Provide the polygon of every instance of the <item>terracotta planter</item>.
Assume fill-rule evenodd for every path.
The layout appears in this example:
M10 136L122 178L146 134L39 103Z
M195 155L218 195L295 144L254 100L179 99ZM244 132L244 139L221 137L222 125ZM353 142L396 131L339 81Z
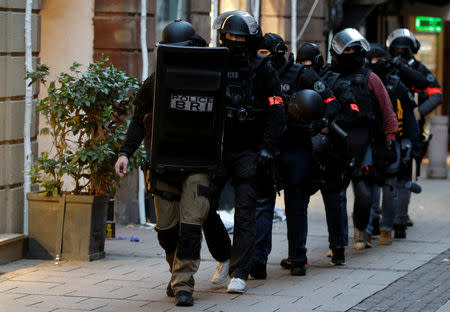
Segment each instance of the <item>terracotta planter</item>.
M58 197L47 197L34 193L28 193L27 197L29 204L29 220L28 257L40 259L55 259L59 254L60 260L69 260L90 261L105 257L104 246L106 232L106 218L108 201L109 197L102 195L91 196L85 195L65 195Z

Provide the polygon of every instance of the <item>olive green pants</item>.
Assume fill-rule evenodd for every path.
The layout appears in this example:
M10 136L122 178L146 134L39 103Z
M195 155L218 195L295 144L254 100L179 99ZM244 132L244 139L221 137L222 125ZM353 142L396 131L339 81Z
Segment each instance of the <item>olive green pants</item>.
M197 272L200 262L201 234L201 226L207 217L209 209L209 201L205 194L199 193L199 187L208 188L210 184L210 177L206 174L197 173L188 175L186 179L182 182L181 192L177 189L159 180L156 180L156 190L159 192L167 192L179 196L181 200L169 200L157 195L154 196L155 209L157 222L156 227L161 246L166 249L166 258L169 263L172 275L170 284L175 294L179 291L183 290L192 293L194 289L194 279L193 275ZM176 246L175 254L172 254L164 245ZM172 233L164 237L165 233ZM166 240L163 245L162 240Z

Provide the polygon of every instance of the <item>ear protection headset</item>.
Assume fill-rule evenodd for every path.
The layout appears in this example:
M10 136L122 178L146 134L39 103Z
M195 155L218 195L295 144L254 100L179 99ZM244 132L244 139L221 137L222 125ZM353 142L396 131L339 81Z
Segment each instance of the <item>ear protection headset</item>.
M282 38L270 33L266 35L268 36L272 39L273 43L272 50L274 54L283 54L287 52L288 50L288 49L284 42L279 40Z
M273 49L274 53L278 54L282 54L286 53L288 49L286 45L284 43L280 42L275 42L273 46Z
M320 50L317 45L313 43L309 43L314 49L314 50L318 52L314 56L313 64L316 64L319 68L323 67L324 63L324 59L321 53L320 54Z

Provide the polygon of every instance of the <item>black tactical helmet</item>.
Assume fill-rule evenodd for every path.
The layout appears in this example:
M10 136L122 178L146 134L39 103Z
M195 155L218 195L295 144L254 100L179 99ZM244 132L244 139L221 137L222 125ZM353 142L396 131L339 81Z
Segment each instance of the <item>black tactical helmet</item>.
M370 50L370 45L368 41L359 33L359 31L354 28L347 28L334 35L331 45L330 52L333 56L342 55L346 49L351 47L356 48L358 54L363 54Z
M254 17L247 12L240 10L233 11L224 13L218 16L214 22L213 29L218 30L222 43L230 49L232 54L240 57L245 55L248 51L255 54L262 38L262 34L260 26ZM243 42L227 39L225 34L231 34L245 36L246 40Z
M304 61L308 60L312 62L312 67L317 71L321 69L319 68L322 68L324 64L324 59L322 55L320 50L316 44L312 43L305 43L298 51L296 59L297 63L302 63Z
M190 45L191 40L193 39L196 34L194 27L188 22L180 20L176 20L170 23L163 29L162 34L162 39L160 43L164 44L168 44L177 43L177 45Z
M389 49L392 54L393 49L398 48L405 49L409 51L414 54L416 54L420 48L420 44L411 32L406 28L399 28L390 33L386 41L386 45Z
M237 15L231 15L230 17L225 20L220 30L220 33L223 34L227 33L232 34L238 35L249 36L250 34L249 28L247 24L243 18L241 16Z
M294 97L288 105L288 110L289 116L296 120L318 120L323 118L325 110L325 104L322 98L316 91L308 89L304 89L295 93Z
M247 12L241 10L237 10L224 13L217 17L217 18L214 22L213 28L219 31L220 34L226 34L226 33L238 35L249 36L262 36L261 28L255 18Z
M391 57L386 48L378 43L370 43L370 49L366 56L368 62L368 66L380 77L384 77L387 74L391 67ZM374 63L373 64L371 60L375 58L384 58L384 60L381 59Z
M260 47L261 49L265 49L271 52L271 54L276 55L284 55L288 50L288 49L284 41L278 34L272 33L268 33L264 35L264 38Z
M379 58L383 57L387 60L391 59L391 58L386 48L380 44L378 43L371 43L370 46L370 50L368 51L366 56L369 61L374 58Z

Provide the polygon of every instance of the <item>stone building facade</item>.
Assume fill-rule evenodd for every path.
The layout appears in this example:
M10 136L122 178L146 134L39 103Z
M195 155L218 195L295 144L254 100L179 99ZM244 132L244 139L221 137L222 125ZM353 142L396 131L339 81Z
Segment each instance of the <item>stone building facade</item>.
M25 0L0 0L0 7L0 233L21 233L23 229L23 198L24 138L23 134L24 126L25 96L25 47L24 38ZM34 64L38 58L40 50L40 20L39 11L41 7L41 1L34 1L32 17L32 44ZM38 126L37 119L34 117L31 135L34 155L37 151L37 142ZM37 94L36 88L33 94Z
M102 53L109 56L114 65L123 69L130 75L141 78L142 62L140 44L140 0L94 0L93 32L94 36L93 53L94 59L99 58ZM149 73L152 69L154 59L153 54L155 43L160 40L160 33L164 26L177 18L182 18L191 22L199 34L209 41L211 37L212 13L212 0L171 0L165 1L147 0L147 42L149 54ZM270 0L261 0L260 13L260 23L264 33L272 32L280 34L290 46L291 36L291 0L285 0L276 1ZM121 187L118 191L115 204L116 218L119 223L138 223L137 174L130 174L122 183ZM304 35L297 43L297 49L306 41L317 43L325 53L326 38L323 32L325 20L326 7L326 1L321 0L315 9ZM251 9L250 0L218 0L219 14L225 11L237 9ZM297 32L299 33L315 0L307 0L298 2L297 13Z
M114 65L124 70L130 75L141 78L140 21L140 0L33 0L33 52L34 58L50 66L53 76L67 70L74 60L84 65L98 58L102 53L109 55ZM24 47L24 22L25 0L0 0L0 160L0 208L0 233L22 232L23 190L23 121L25 86ZM147 0L147 40L149 55L149 73L153 67L155 43L159 40L161 31L167 23L177 18L181 18L190 21L201 35L209 41L211 37L212 12L212 0ZM281 35L291 45L292 0L260 0L259 20L264 33L273 32ZM296 42L296 50L306 41L317 43L324 54L326 53L328 16L330 11L329 3L337 3L337 0L319 0L302 38ZM119 194L117 207L122 223L137 222L137 175L131 174L124 182ZM216 0L218 13L236 9L245 9L251 12L258 0ZM44 127L43 120L36 118L32 132L34 156L39 152L50 150L50 143L46 137L38 135L38 128ZM297 0L297 22L296 29L299 34L316 0ZM367 13L376 12L372 7L400 1L361 0L345 0L346 7L369 6ZM420 6L404 0L390 15L416 14L425 10L414 9ZM425 14L441 14L445 21L450 21L449 7L438 8L430 6L430 11ZM389 19L380 19L376 16L371 20L360 23L363 28L374 21L377 26L390 25ZM377 28L375 38L382 38L381 28ZM447 86L449 81L444 81L442 85ZM445 50L449 40L445 40ZM380 11L382 15L388 12ZM443 72L442 77L448 76Z

